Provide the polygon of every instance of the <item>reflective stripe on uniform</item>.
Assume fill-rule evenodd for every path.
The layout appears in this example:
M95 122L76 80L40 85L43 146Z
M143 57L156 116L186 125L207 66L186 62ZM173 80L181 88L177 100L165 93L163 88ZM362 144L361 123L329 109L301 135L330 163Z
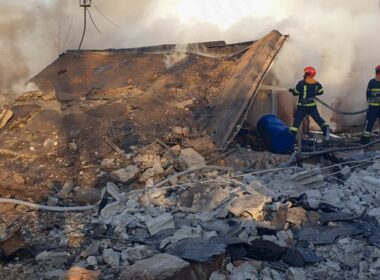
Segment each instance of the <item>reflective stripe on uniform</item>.
M298 131L298 128L294 127L291 127L290 130L296 132Z
M369 89L369 91L374 92L380 92L380 88L372 88L374 89Z
M362 133L363 137L371 137L371 133L366 131L365 131Z
M299 95L300 94L298 90L297 89L296 87L294 90L294 93L295 91L296 95Z
M300 106L308 107L315 106L317 105L315 101L314 102L306 104L298 103L299 107Z
M324 91L322 87L319 91L318 89L318 93L323 93Z
M380 103L378 102L369 102L369 105L372 106L380 106Z
M325 123L322 124L323 127L329 127L329 124L325 122Z
M303 88L303 98L306 99L307 97L307 88L306 84Z

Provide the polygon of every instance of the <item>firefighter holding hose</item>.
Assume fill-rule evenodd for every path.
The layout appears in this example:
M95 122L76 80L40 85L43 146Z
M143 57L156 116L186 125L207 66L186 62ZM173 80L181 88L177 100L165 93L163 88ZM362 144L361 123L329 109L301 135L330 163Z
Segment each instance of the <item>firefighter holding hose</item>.
M380 118L380 64L375 69L376 77L370 80L368 84L366 95L367 100L369 105L368 108L364 130L361 139L361 144L367 144L369 143L373 126L377 119Z
M316 102L315 97L323 94L324 90L322 86L318 81L314 79L317 73L316 69L310 66L304 69L304 73L303 80L299 81L295 88L289 90L294 96L298 96L298 104L297 109L295 113L295 118L292 126L290 129L294 137L296 138L299 126L303 120L306 115L310 115L314 120L320 127L323 133L325 140L328 140L329 132L329 126L327 122L321 117L318 111Z

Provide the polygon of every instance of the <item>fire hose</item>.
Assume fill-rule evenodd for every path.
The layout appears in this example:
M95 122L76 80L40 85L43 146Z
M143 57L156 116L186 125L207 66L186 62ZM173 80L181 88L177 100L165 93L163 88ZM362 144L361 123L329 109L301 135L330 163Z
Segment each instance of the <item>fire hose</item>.
M316 97L315 98L316 100L324 106L334 112L338 114L347 115L356 115L364 113L366 113L368 109L358 110L360 111L349 112L341 111L334 108L323 101ZM261 85L260 89L278 91L284 91L288 92L289 89L288 88L265 85Z
M97 205L83 206L73 207L69 207L51 206L41 205L29 202L16 199L0 198L0 204L4 203L8 203L17 205L21 205L25 206L39 210L55 212L70 212L85 211L92 210L96 209Z

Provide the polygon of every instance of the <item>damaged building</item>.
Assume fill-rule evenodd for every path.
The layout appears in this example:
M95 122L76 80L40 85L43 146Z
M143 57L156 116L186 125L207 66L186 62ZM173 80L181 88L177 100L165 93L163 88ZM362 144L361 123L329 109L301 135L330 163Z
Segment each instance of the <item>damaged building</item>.
M276 78L270 71L288 37L275 30L263 37L254 41L230 44L221 41L189 44L184 46L168 45L130 49L84 50L79 52L70 49L30 80L41 90L27 92L3 107L0 117L1 161L0 216L0 274L3 279L153 279L161 280L297 279L376 279L380 269L380 190L380 153L371 145L364 151L353 144L354 134L333 135L332 146L320 148L318 138L306 137L305 142L310 148L299 153L272 153L276 146L269 141L286 142L280 134L271 135L267 141L256 125L263 116L274 115L286 126L293 120L294 100L290 95L278 94L263 86L277 86Z

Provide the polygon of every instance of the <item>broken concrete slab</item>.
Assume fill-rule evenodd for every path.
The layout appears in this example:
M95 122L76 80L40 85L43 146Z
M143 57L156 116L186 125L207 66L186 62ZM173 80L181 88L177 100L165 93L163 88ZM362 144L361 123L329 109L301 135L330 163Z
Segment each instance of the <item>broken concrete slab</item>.
M122 272L120 276L120 280L142 279L161 280L173 280L175 279L192 280L191 270L190 263L187 262L175 256L167 254L158 254L150 258L138 261L134 264L125 268Z
M224 254L226 250L227 245L220 241L212 239L211 240L198 238L190 238L181 241L177 243L170 245L167 250L168 254L174 255L192 263L195 262L209 262L215 257Z
M168 244L172 243L176 243L184 239L193 238L201 238L202 236L202 229L200 226L196 227L197 228L187 226L183 226L183 227L174 233L174 235L164 239L161 243L160 245L160 249L161 249L165 248Z
M310 169L312 170L307 170L297 173L293 174L290 178L291 182L295 185L295 188L299 191L305 191L314 188L320 188L326 185L326 183L320 169Z
M375 191L378 192L379 190L380 183L380 179L376 178L372 176L363 176L365 177L361 177L361 179L365 188L371 191Z
M125 260L127 260L133 262L144 259L152 257L154 254L149 248L144 245L137 245L137 246L129 248L128 248L122 252L123 258Z
M117 201L116 202L110 203L105 206L101 211L100 213L102 218L109 218L121 213L124 211L125 207L121 202Z
M67 263L69 260L71 255L67 252L52 252L44 251L40 253L35 257L35 258L37 262L45 262L53 264L60 265Z
M183 160L186 165L187 168L192 168L196 167L205 166L206 164L205 158L193 149L191 148L187 148L182 150L181 151L180 158Z
M262 212L264 208L265 204L272 202L272 197L268 197L256 191L252 191L250 194L242 195L234 200L231 206L230 211L232 214L238 217L243 216L248 216L252 217L256 220L261 221L263 218L263 214Z
M140 170L137 166L133 165L130 165L125 168L119 169L111 172L111 178L115 180L123 183L127 183L130 180L135 178L140 171Z
M103 259L105 263L111 267L115 267L119 266L120 262L120 253L113 250L114 249L108 248L110 249L104 249L103 254Z
M205 188L204 184L193 187L180 195L179 201L179 205L183 211L194 213L206 212L210 212L216 209L224 203L231 199L232 199L230 190L228 188L212 187Z
M378 226L374 228L371 235L368 238L368 240L369 244L370 244L379 248L380 248L380 226Z
M287 212L287 221L293 224L300 225L300 224L304 224L308 222L308 214L306 210L304 208L300 207L295 207L293 208L289 208Z
M154 235L159 232L166 229L174 229L174 220L173 216L169 213L166 213L161 215L156 218L148 220L146 223L146 225L150 234L153 235Z
M210 280L227 280L227 276L226 275L221 273L217 271L216 271L212 273L209 279Z
M44 274L44 279L49 280L57 280L64 279L65 275L65 271L61 269L56 269L49 271ZM72 280L74 280L73 278Z
M308 241L316 245L322 245L334 243L338 238L343 238L349 236L354 236L365 232L360 225L352 223L339 222L334 226L327 226L315 225L317 224L307 226L303 228L297 232L297 237L299 241Z
M119 190L118 186L111 182L108 182L106 186L106 190L115 200L120 201L124 201L126 199L124 194L120 192L120 188Z
M229 267L229 270L230 274L228 279L239 280L258 280L258 272L256 268L252 263L248 262L243 262L242 264L237 267Z
M289 268L289 272L287 273L288 279L293 280L305 280L307 279L305 270L301 269L303 268L298 268L293 267Z

